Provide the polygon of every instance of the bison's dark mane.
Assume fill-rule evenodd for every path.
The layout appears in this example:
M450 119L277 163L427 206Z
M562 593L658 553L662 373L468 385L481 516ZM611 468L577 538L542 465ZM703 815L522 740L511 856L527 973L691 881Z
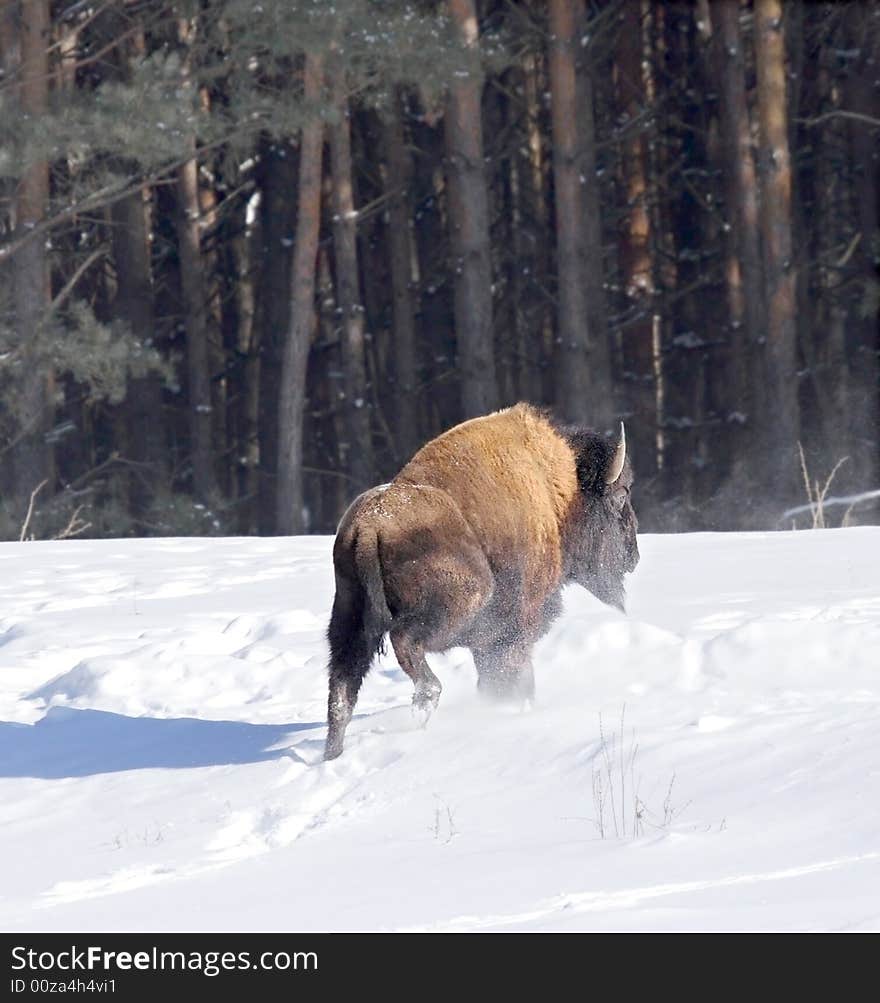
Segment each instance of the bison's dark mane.
M545 415L552 427L570 446L575 456L578 482L582 491L594 496L601 496L606 492L605 473L616 451L617 443L589 428L571 424L566 424L554 419L551 415Z

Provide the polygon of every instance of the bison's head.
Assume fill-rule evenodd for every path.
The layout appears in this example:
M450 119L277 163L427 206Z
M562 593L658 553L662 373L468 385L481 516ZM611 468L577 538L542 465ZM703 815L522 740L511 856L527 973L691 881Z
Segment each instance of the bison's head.
M572 506L565 535L566 579L582 585L604 602L623 610L625 598L624 575L634 570L638 562L637 521L631 500L633 473L626 451L625 433L622 425L618 440L610 440L589 431L568 429L564 432L575 455L579 493Z

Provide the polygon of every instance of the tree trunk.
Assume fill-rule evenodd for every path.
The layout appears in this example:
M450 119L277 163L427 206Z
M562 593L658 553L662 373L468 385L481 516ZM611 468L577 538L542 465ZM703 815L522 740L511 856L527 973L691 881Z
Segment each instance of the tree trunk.
M764 316L757 183L751 139L745 72L745 63L739 24L740 0L712 0L711 7L719 85L719 119L722 138L724 187L728 230L728 251L725 271L730 321L728 335L727 370L729 411L725 418L732 427L741 425L740 416L754 429L763 410L759 399L761 383L755 357L763 332Z
M406 145L403 127L401 95L396 93L389 113L384 123L387 164L387 189L393 195L388 210L388 236L393 304L393 343L397 436L396 444L401 458L408 459L420 445L417 403L418 379L414 307L412 291L412 240L410 231L412 164Z
M585 263L588 319L591 342L590 346L592 389L595 396L595 406L591 408L590 414L597 427L610 423L616 414L611 361L611 344L608 329L605 264L602 242L599 181L597 166L593 76L594 68L588 60L588 50L578 43L578 36L584 36L589 29L581 4L580 19L575 25L575 70L577 79L581 150L579 164L583 182L585 220Z
M865 121L853 120L849 122L849 141L856 172L854 194L860 239L856 252L860 270L864 277L861 302L850 313L848 324L855 344L850 352L851 381L856 391L851 410L852 425L850 438L861 454L853 459L862 472L861 482L870 487L880 486L880 458L876 432L880 418L880 311L875 297L873 310L866 310L863 304L870 302L865 290L878 281L877 260L880 243L880 132L877 125L880 120L880 26L875 8L870 5L852 4L848 13L850 43L861 48L861 57L850 73L846 89L846 106L855 112L874 120L874 126Z
M344 393L342 351L339 339L337 303L331 264L331 245L325 240L319 244L317 267L317 329L321 348L322 372L309 372L310 399L320 411L321 417L319 435L309 441L313 467L322 473L322 509L331 524L327 529L334 529L352 499L350 486L344 465L344 446L347 434L344 425L344 417L339 407L340 395ZM332 229L332 208L328 211L325 205L323 227ZM328 182L325 177L324 190L328 191ZM320 424L314 415L313 424Z
M220 221L221 245L218 256L220 260L220 303L226 378L225 435L227 445L225 456L230 499L234 502L236 511L235 531L245 536L253 530L258 464L257 441L257 357L255 349L254 328L253 248L256 243L259 220L249 221L248 201L241 200L232 209L224 213Z
M304 531L303 495L303 424L308 356L314 319L315 277L320 222L323 132L323 123L317 118L303 126L300 149L296 231L291 277L290 313L283 353L278 415L278 442L276 532L290 536ZM316 105L320 100L323 88L323 65L320 57L306 54L304 73L304 98L307 105Z
M368 211L359 215L356 227L356 246L358 261L367 262L360 272L364 326L364 350L373 458L371 483L391 478L402 465L395 419L398 395L395 391L393 332L394 301L389 250L384 242L386 227L379 212ZM353 198L358 205L375 207L383 204L388 195L387 174L382 165L378 170L365 169L365 165L384 164L385 154L384 126L380 116L368 108L352 106L350 123L352 165L358 165L357 177L353 179Z
M642 3L629 0L623 6L617 53L617 93L618 115L625 131L620 154L622 218L620 224L619 251L620 281L628 320L622 334L622 354L630 401L629 411L634 417L627 445L641 478L650 478L658 469L656 438L658 419L655 391L655 326L653 316L655 290L651 244L651 225L648 201L649 177L646 132L635 120L644 112L647 99L643 74L643 50Z
M112 307L114 315L124 321L143 347L152 347L156 328L150 246L151 218L149 189L145 187L110 205L109 209L111 242L116 276L116 292ZM137 464L129 480L129 503L134 515L143 515L164 477L167 467L163 420L161 379L156 372L129 379L125 399L120 409L123 426L121 433L128 457ZM108 73L113 79L129 82L131 59L146 56L146 40L142 27L133 38L117 46ZM121 17L111 15L110 24L116 36L126 29ZM129 174L136 173L137 164L120 159L119 168Z
M427 438L456 423L461 417L460 388L449 376L454 370L455 334L453 282L448 267L450 258L445 176L442 171L444 142L442 132L422 115L410 121L412 142L416 153L413 158L413 183L415 210L413 238L416 250L414 261L418 269L417 330L421 348L423 391L419 396L422 431Z
M509 99L500 87L486 87L481 100L484 139L485 177L489 209L490 259L492 269L493 331L493 345L497 394L496 407L502 408L516 403L513 382L513 353L515 342L515 325L511 311L514 299L509 281L509 265L512 248L511 243L502 232L504 224L512 214L509 195L509 176L505 166L508 159L509 141L506 126L506 105Z
M809 222L800 211L794 218L794 246L808 249L798 255L800 261L812 262L815 266L804 276L798 274L797 304L801 325L800 345L804 361L806 391L801 400L800 419L803 436L813 445L814 456L819 440L823 443L823 461L831 465L846 453L850 453L848 411L856 396L846 361L845 342L846 322L844 304L846 294L836 260L851 238L853 221L849 215L847 179L841 168L841 156L846 149L847 123L833 114L841 105L842 91L832 52L826 48L812 60L808 79L818 110L831 116L812 130L808 140L816 143L816 152L807 169L801 172L800 185L813 207ZM850 471L845 469L840 472L844 480ZM845 41L838 35L837 45Z
M221 167L210 152L204 155L204 172L198 172L199 231L201 235L200 262L204 300L203 312L207 358L206 370L209 375L210 413L210 438L214 487L220 496L228 497L231 492L230 471L226 459L230 445L227 436L227 377L223 343L222 288L229 275L222 268L222 229L218 224L218 205L217 184L222 184ZM207 87L199 86L199 105L206 118L210 118L211 100Z
M11 81L20 61L20 34L18 28L18 10L16 5L10 3L0 5L0 69L3 73L5 80Z
M492 321L492 281L490 251L488 197L485 178L481 113L482 76L478 64L478 26L474 0L449 0L448 7L460 42L473 52L473 65L469 74L450 85L445 118L450 233L455 281L454 304L458 368L460 372L463 416L467 418L493 411L498 401Z
M213 494L215 485L212 461L212 426L211 383L206 316L205 284L202 266L200 242L200 210L198 194L198 163L194 156L177 170L178 216L177 227L186 336L190 438L190 449L193 477L193 493L203 503ZM194 138L189 146L195 155Z
M547 160L542 96L546 89L546 61L540 52L525 57L524 66L525 125L528 138L523 153L527 161L522 174L526 179L526 197L522 203L527 207L530 228L525 235L531 238L532 258L525 258L525 266L529 268L532 307L528 314L526 335L521 350L531 367L534 396L529 399L549 404L555 399L554 358L554 310L546 293L549 283L552 236L548 205Z
M8 3L4 4L0 3L0 73L6 86L12 88L14 83L14 75L17 71L20 61L20 53L19 10L17 4ZM0 238L5 242L13 238L13 231L15 224L15 195L17 184L12 176L0 177L0 218ZM10 280L12 272L9 265L2 266L10 269Z
M755 0L755 28L758 102L761 144L761 215L764 261L765 297L767 316L766 375L766 407L763 417L764 445L762 464L767 480L776 495L797 489L798 471L796 453L800 432L799 421L795 313L795 272L792 254L792 178L788 138L783 21L781 0Z
M40 345L40 334L50 296L50 280L44 235L38 235L24 241L12 258L13 302L18 337L22 348L18 392L19 439L13 453L13 493L22 516L32 491L44 480L51 480L53 475L52 453L46 437L52 425L54 376ZM22 112L32 118L43 116L48 112L49 60L49 8L47 0L22 0L19 43L20 50L18 98ZM49 195L49 170L47 161L39 161L26 166L15 197L16 234L23 237L44 218Z
M540 403L543 398L539 379L542 325L539 310L545 311L543 294L535 295L535 288L538 282L539 242L543 242L543 228L537 225L536 203L541 203L543 192L538 188L537 199L534 194L529 142L532 127L526 98L528 81L523 67L512 67L505 76L505 85L509 93L523 97L521 101L508 99L506 127L512 138L507 164L505 220L508 249L507 267L511 317L511 350L514 355L512 373L517 399Z
M259 376L258 413L259 468L258 477L258 527L262 536L276 533L277 490L277 467L279 452L279 406L283 352L290 321L296 216L297 160L294 149L290 144L267 140L262 143L258 167L261 198L260 268L256 309L256 330Z
M188 401L193 495L204 504L214 494L216 485L212 460L212 416L210 358L208 339L206 286L201 249L201 208L199 196L199 174L195 136L187 141L192 157L176 170L177 215L176 222L180 263L180 273L186 338ZM181 20L179 24L179 37L185 45L189 43L191 30L187 21ZM182 85L185 91L191 85L187 53L183 58Z
M551 0L549 58L552 98L553 167L554 171L559 299L558 404L565 419L604 428L611 418L609 363L604 334L590 323L600 314L597 303L590 304L590 294L596 297L601 289L602 260L597 221L588 219L587 188L595 185L594 138L590 135L593 110L580 107L579 97L585 97L586 77L579 88L575 62L580 49L578 29L584 13L581 0Z
M345 418L345 465L350 477L352 495L364 490L372 484L373 466L369 403L367 389L364 314L360 295L356 233L357 219L353 191L349 110L343 71L339 68L334 74L333 100L339 120L330 128L334 249L335 253L337 304L341 321L341 341L345 388L343 403Z
M149 239L149 215L146 190L140 190L111 206L113 256L116 269L117 289L114 304L114 313L127 323L133 333L143 346L152 347L155 325ZM131 459L143 466L131 481L131 503L136 514L143 513L161 480L166 466L163 430L161 384L157 373L129 380L125 403Z

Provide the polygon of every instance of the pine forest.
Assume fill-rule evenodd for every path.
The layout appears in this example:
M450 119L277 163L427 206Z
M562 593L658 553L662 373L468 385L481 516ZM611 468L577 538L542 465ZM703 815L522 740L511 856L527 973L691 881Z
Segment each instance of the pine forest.
M880 521L880 5L866 0L669 0L0 0L0 539L330 533L357 492L393 477L421 444L458 422L524 400L613 435L623 420L636 475L635 502L643 531L777 529Z

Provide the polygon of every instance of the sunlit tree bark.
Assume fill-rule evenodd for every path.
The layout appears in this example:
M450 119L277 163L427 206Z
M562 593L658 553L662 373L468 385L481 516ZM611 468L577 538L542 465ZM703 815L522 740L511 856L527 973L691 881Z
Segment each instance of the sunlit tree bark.
M492 280L489 239L488 200L485 175L481 113L482 76L477 67L478 26L474 0L448 0L448 9L461 43L474 51L474 67L466 78L457 79L450 85L445 120L449 198L449 221L453 258L455 317L458 363L461 381L463 417L471 417L494 410L498 400L492 325Z
M550 0L549 62L552 93L553 169L554 174L559 305L558 319L559 347L557 362L559 408L567 420L605 426L611 417L611 382L605 331L591 322L602 315L598 303L589 301L601 295L602 260L598 221L589 217L587 189L596 184L592 108L581 107L586 94L585 81L579 86L576 64L580 46L577 28L582 27L583 4L572 0Z
M354 200L349 109L344 72L335 72L333 82L333 102L337 119L329 128L332 182L333 232L336 272L337 305L340 312L342 357L345 387L343 405L346 435L345 464L349 474L352 495L369 487L374 474L369 402L367 385L364 309L361 299L356 235L357 217Z
M653 313L654 273L651 244L651 218L649 208L649 167L646 128L637 122L646 110L647 100L643 70L643 3L630 0L622 6L617 48L617 95L618 117L624 131L620 157L622 217L620 221L619 252L620 279L628 316L622 335L623 359L632 421L628 446L638 471L643 477L650 477L657 469L656 433L658 420L655 390L655 334Z
M32 491L53 475L52 453L46 437L52 425L54 375L40 346L40 330L45 318L50 296L50 284L45 235L28 235L44 219L49 195L49 165L45 160L26 164L14 196L16 235L24 240L11 260L15 325L20 346L20 361L17 385L18 438L13 453L13 490L19 509L26 505ZM49 6L46 0L22 0L17 43L11 55L19 54L17 73L19 106L24 114L35 117L47 114L49 95Z
M789 146L786 92L784 26L781 0L755 0L755 34L760 142L761 220L763 248L766 313L766 404L762 423L765 445L764 468L775 489L786 488L794 490L797 484L796 448L800 436L795 313L795 272L792 254L792 176Z
M276 532L289 535L303 531L303 417L308 356L314 319L314 302L321 199L323 124L318 118L303 127L301 136L296 230L292 270L289 324L284 345L279 396ZM323 88L323 60L315 54L306 54L304 73L304 98L313 108L320 99Z

